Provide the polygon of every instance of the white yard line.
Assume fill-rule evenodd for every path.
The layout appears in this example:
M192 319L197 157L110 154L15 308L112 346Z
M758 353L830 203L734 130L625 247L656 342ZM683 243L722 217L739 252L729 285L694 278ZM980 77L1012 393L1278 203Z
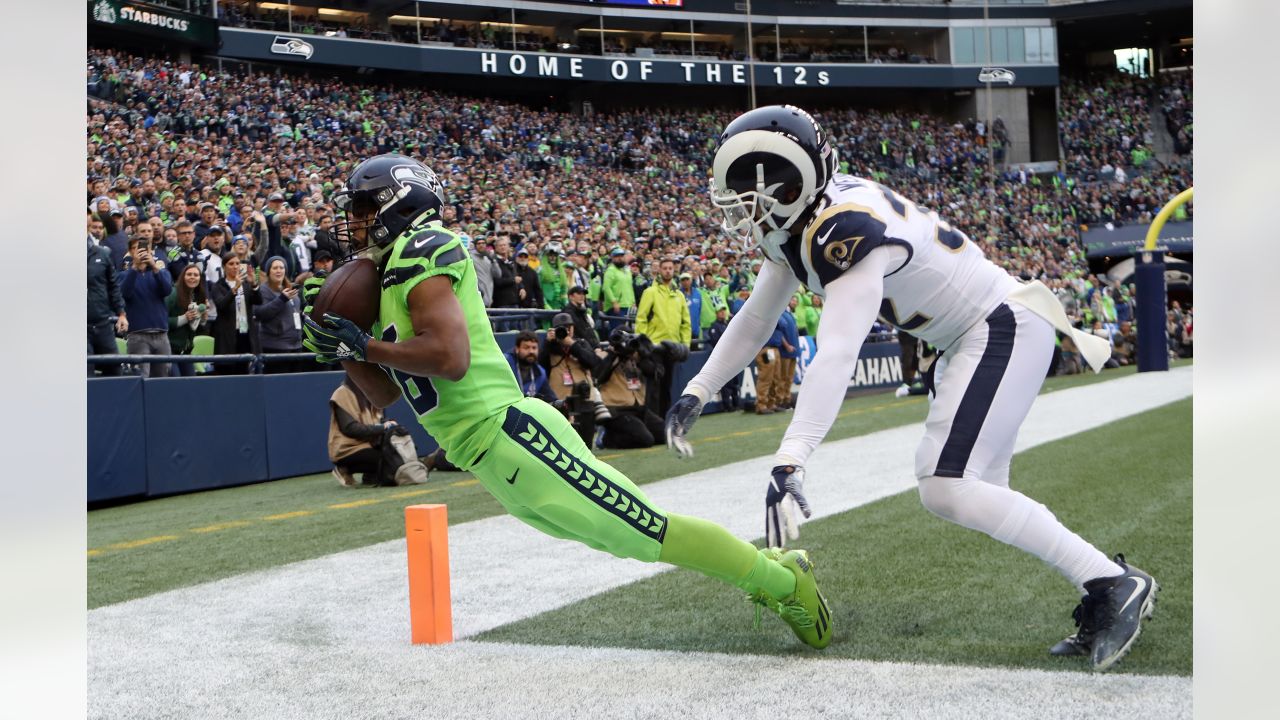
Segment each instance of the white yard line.
M96 609L89 613L89 702L93 717L363 717L546 716L552 708L572 707L572 715L645 716L683 708L682 715L777 717L781 704L816 715L884 717L976 714L985 717L1017 717L1031 707L1067 709L1074 716L1124 717L1123 707L1155 717L1190 716L1190 679L922 666L856 661L514 646L466 642L443 648L412 647L408 642L404 541L394 541ZM576 544L551 539L505 516L458 525L449 531L455 633L460 638L542 613L665 570L665 566L613 558ZM811 459L806 487L817 518L838 513L914 487L911 458L923 426L917 424L826 444ZM1149 373L1044 395L1038 399L1018 439L1020 451L1190 396L1192 370L1184 368L1165 373ZM763 484L773 460L764 456L643 486L653 501L668 510L713 519L743 538L760 537Z

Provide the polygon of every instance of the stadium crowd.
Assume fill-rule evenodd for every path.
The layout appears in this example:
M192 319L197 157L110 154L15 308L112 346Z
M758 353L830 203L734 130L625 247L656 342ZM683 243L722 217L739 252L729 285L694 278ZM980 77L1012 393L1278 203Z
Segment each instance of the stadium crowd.
M286 74L217 72L207 66L90 48L88 69L87 192L91 268L96 248L127 289L130 276L167 269L169 288L154 287L151 298L163 295L171 350L193 347L191 328L208 322L219 354L298 350L296 284L345 255L332 230L337 217L329 199L359 158L394 150L420 157L440 174L450 200L444 218L468 237L482 277L482 293L491 307L594 312L593 325L607 338L600 316L634 314L649 287L684 297L691 321L683 344L705 341L722 307L729 318L751 289L761 259L723 236L706 197L706 169L718 132L733 115L730 111L656 109L596 113L591 117L409 87L392 87ZM1100 86L1064 80L1062 125L1068 170L1044 177L1002 168L1008 138L1002 123L952 122L926 114L890 111L823 110L817 113L837 145L842 171L871 177L945 216L1011 273L1053 285L1080 323L1120 323L1095 307L1094 299L1130 291L1090 274L1078 230L1093 223L1147 222L1168 198L1191 183L1186 163L1161 164L1136 150L1150 145L1142 87L1123 77L1108 77ZM103 354L125 306L155 305L133 289L132 296L90 304L91 351ZM135 333L164 331L164 318L149 306L145 328L127 311L130 347L159 349L161 342L134 343ZM821 301L802 294L796 312L800 334L816 333ZM183 270L199 265L208 302L193 301ZM1189 118L1190 90L1178 94ZM670 275L663 271L663 258L673 259Z

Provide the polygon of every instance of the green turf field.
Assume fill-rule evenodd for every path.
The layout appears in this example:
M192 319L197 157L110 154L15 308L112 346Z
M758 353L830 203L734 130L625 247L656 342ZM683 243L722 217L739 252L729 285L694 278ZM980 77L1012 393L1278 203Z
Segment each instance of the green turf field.
M778 618L766 614L759 632L746 632L753 615L740 592L690 571L676 570L481 635L479 639L523 643L795 655L973 665L1088 670L1085 658L1051 659L1046 648L1075 629L1069 617L1077 597L1061 576L1036 559L975 532L936 519L921 508L915 492L906 492L841 514L803 525L798 545L812 551L820 584L831 606L836 627L833 644L820 654L799 645ZM1130 655L1117 667L1117 672L1190 675L1192 666L1191 403L1189 399L1015 455L1012 471L1013 485L1052 508L1064 523L1107 552L1125 552L1131 562L1152 573L1164 588L1155 615Z
M348 489L340 487L327 473L242 487L203 492L93 511L88 514L88 607L93 608L167 590L403 537L403 505L422 502L447 503L452 524L500 514L502 508L466 473L436 473L428 485L417 488ZM698 455L691 460L675 460L663 446L635 451L601 451L601 456L641 484L771 452L780 440L791 415L758 416L736 413L704 416L693 433ZM847 400L828 438L832 440L861 435L922 420L927 409L923 397L896 399L887 392ZM1098 376L1082 375L1048 379L1045 392L1122 377L1133 370L1109 370Z

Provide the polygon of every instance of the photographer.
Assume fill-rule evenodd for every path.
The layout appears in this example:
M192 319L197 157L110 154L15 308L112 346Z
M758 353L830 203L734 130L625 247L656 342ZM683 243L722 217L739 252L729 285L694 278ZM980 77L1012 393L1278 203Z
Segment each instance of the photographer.
M603 441L604 447L621 449L650 447L664 439L663 419L645 405L646 387L661 373L662 361L659 355L670 350L656 348L647 337L629 332L624 328L618 328L611 333L609 343L595 351L601 359L594 372L595 381L606 407L613 416L613 420L607 425Z
M554 316L538 361L546 370L550 387L558 399L558 404L585 443L592 447L597 423L606 424L613 418L594 383L592 371L602 362L590 343L577 337L574 318L569 313L560 313Z
M329 458L334 465L333 474L340 484L347 487L356 487L355 473L362 473L363 485L385 487L420 484L427 480L428 468L416 458L416 450L407 429L386 418L382 411L371 403L349 376L344 376L343 382L332 394L329 405L331 413L328 440Z

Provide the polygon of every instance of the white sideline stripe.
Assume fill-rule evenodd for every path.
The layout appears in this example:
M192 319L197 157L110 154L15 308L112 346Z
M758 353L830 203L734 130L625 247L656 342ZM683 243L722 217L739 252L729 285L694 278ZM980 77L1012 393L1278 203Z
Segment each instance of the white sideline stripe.
M404 544L398 540L95 609L88 614L90 715L105 717L199 716L204 717L374 715L378 701L424 709L447 697L457 704L437 707L545 716L546 708L581 702L579 707L632 712L646 705L702 707L707 694L732 705L732 694L711 689L756 686L763 671L788 661L727 655L535 648L464 642L448 648L418 649L409 644ZM451 527L450 555L455 634L461 638L539 614L666 570L666 566L619 559L540 534L506 515ZM872 689L858 688L858 701L884 710L867 716L916 713L914 703L931 697L925 675L950 677L972 695L986 693L983 717L1019 712L1035 686L1077 712L1092 704L1135 701L1147 708L1173 704L1161 717L1190 714L1189 678L1095 678L1082 674L946 667L942 669L859 661L797 661L805 672L787 676L803 685L821 678L873 677ZM832 515L914 487L912 452L922 433L921 423L822 445L809 464L806 487L816 517ZM1019 435L1019 452L1190 396L1191 368L1149 373L1041 395ZM773 458L767 455L643 486L661 508L718 521L742 538L760 537L762 493ZM635 668L636 686L609 672L606 680L570 686L553 678L576 679L597 669L593 661ZM932 696L940 711L957 688L948 682ZM654 681L654 675L682 665L669 686ZM734 711L748 716L764 714L763 705ZM510 673L493 670L511 657ZM548 686L523 680L548 676ZM542 691L549 706L533 702ZM778 710L774 694L768 715Z

